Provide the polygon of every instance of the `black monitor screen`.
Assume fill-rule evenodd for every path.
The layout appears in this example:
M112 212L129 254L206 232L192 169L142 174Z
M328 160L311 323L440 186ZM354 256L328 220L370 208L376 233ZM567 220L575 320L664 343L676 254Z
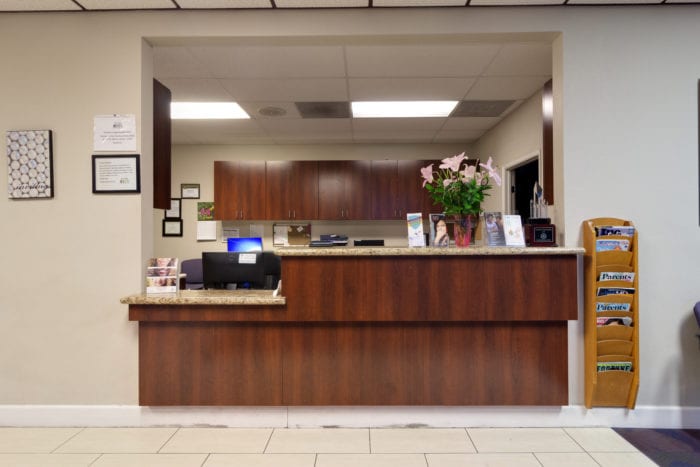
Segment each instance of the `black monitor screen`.
M236 288L265 288L265 265L262 252L202 252L203 283L205 288L223 289L230 288L236 283Z

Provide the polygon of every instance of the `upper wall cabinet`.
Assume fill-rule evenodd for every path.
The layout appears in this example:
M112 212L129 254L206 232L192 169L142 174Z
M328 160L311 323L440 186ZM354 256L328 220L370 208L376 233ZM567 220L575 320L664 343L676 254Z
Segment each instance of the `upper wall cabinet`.
M432 210L432 203L426 190L422 188L421 183L420 168L430 163L430 161L416 160L376 160L371 162L371 202L372 218L377 219L405 219L407 212L422 212L426 214Z
M313 220L318 218L318 161L267 161L266 166L266 189L267 193L266 210L266 219L281 220Z
M330 220L358 220L371 219L370 200L370 161L355 160L347 161L318 161L318 193L319 203L318 207L319 219Z
M266 165L265 161L214 161L214 187L215 219L220 220L257 220L266 218Z

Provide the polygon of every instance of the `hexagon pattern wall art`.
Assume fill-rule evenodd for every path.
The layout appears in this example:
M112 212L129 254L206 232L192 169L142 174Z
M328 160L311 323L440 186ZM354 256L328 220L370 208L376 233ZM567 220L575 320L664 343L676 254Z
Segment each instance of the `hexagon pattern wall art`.
M52 130L9 130L6 137L8 162L8 198L14 199L53 198L54 190L52 160Z

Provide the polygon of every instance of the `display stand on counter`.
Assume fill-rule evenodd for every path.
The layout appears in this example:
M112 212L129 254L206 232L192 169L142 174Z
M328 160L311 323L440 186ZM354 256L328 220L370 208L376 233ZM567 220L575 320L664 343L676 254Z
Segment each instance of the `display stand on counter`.
M595 218L584 221L583 228L585 255L584 267L585 295L585 404L587 408L598 407L619 407L634 408L639 385L639 359L637 231L631 221L614 218Z

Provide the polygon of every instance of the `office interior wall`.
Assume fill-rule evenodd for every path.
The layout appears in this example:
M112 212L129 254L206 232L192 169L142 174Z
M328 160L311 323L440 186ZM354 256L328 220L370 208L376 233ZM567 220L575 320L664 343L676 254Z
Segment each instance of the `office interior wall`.
M119 297L141 290L142 259L149 249L144 239L143 196L97 196L90 193L91 123L95 113L134 113L141 119L141 38L146 37L189 36L380 35L501 33L506 32L561 31L562 81L553 85L563 110L559 129L555 123L555 171L563 172L561 191L567 247L580 245L580 222L589 217L615 216L633 220L639 228L641 382L638 405L642 407L700 406L700 353L690 309L698 298L697 279L700 275L697 181L697 80L700 75L699 29L700 9L692 5L641 7L416 9L244 12L173 12L70 14L0 14L0 57L4 67L0 79L0 131L36 127L55 130L56 199L17 202L1 197L3 266L0 272L0 336L7 351L0 356L0 404L135 404L137 400L136 325L126 321L126 306L118 304ZM580 360L570 367L570 379L583 372ZM0 191L6 191L6 179L0 177ZM583 403L574 393L571 405ZM149 190L149 181L142 178L143 190Z

